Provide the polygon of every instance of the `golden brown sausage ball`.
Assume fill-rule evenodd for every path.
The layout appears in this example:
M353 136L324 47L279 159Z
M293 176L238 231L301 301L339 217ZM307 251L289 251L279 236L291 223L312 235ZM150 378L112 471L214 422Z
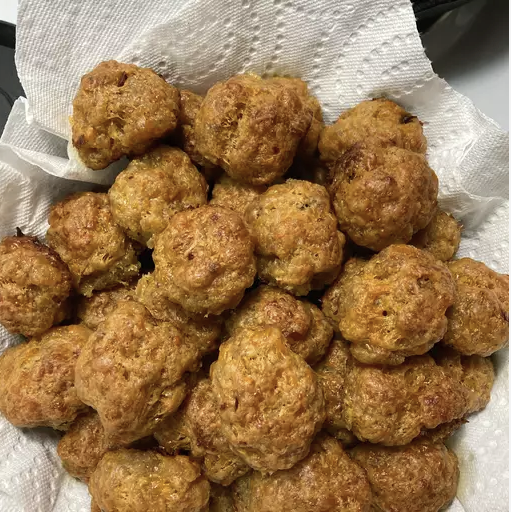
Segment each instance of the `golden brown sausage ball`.
M160 145L142 156L132 160L126 169L118 175L108 194L114 220L130 238L150 247L154 246L154 238L165 229L173 215L180 211L197 207L207 203L207 185L204 178L192 163L188 155L178 148Z
M443 341L464 355L476 354L482 356L488 356L508 344L509 332L509 276L497 273L489 268L483 263L465 257L448 264L456 284L456 300L452 308L448 310L448 328Z
M71 272L75 286L82 295L91 296L93 291L127 283L138 274L139 265L133 244L115 223L112 217L107 194L88 192L73 194L52 207L49 218L49 228L47 234L48 243L68 266Z
M297 295L305 295L314 289L320 289L335 279L340 269L345 241L344 235L337 230L337 221L331 210L329 195L324 187L304 181L291 179L282 184L274 185L251 203L245 214L246 221L256 240L257 265L259 277L264 281Z
M419 248L430 252L438 259L442 261L447 261L453 258L459 247L461 239L462 226L453 216L443 211L438 210L433 218L425 228L417 232L412 239L410 243Z
M239 328L250 328L254 329L268 325L272 325L278 328L286 338L289 346L293 351L301 356L310 364L317 362L325 353L332 338L333 330L326 318L316 306L304 300L300 300L277 288L263 285L247 294L242 302L226 322L226 329L230 336Z
M341 275L323 297L323 313L337 323L342 336L352 343L350 352L363 363L400 364L406 356L423 354L442 338L447 328L446 309L454 303L455 291L454 283L447 267L429 253L407 245L392 245L367 261L353 259L347 262Z
M91 297L79 296L77 304L77 316L80 321L91 330L95 330L116 307L118 302L122 300L127 300L133 298L136 284L131 284L127 286L122 285L114 288L100 291L93 293Z
M209 511L214 512L232 512L236 511L234 504L231 487L227 487L213 483L210 483L210 494Z
M449 374L463 384L467 390L469 403L467 414L484 409L490 400L494 379L494 369L491 359L475 355L465 356L445 346L440 348L435 348L433 355L437 364L444 368Z
M195 130L197 149L209 161L222 167L232 178L257 185L269 184L283 175L291 165L300 142L309 129L313 118L312 110L305 99L292 87L279 81L270 79L265 80L255 75L239 75L216 84L209 90L201 106L196 119Z
M193 340L201 355L209 353L215 350L219 346L222 326L222 317L211 315L207 317L187 311L177 304L171 302L166 296L164 291L155 280L153 274L149 274L142 277L137 284L136 292L137 300L141 302L149 311L155 319L171 323L186 337L191 341Z
M266 476L258 472L253 472L237 481L234 486L234 500L237 511L369 511L372 499L370 484L364 471L358 464L351 460L338 441L328 436L319 435L312 445L310 453L289 470L282 470Z
M111 60L100 63L90 72L82 77L79 90L73 102L72 131L72 141L82 161L91 169L100 170L125 155L141 155L157 140L167 135L175 129L177 124L180 104L179 91L150 69Z
M89 481L89 492L102 511L206 511L209 499L209 482L201 475L199 465L186 456L165 456L153 451L140 451L132 449L120 449L115 451L107 452L98 464Z
M212 197L210 201L210 205L215 205L231 209L243 216L248 205L255 199L266 191L267 187L263 185L252 185L234 180L224 173L215 184L212 190Z
M86 482L88 482L90 476L103 456L112 446L104 431L98 415L95 411L90 410L77 418L61 439L57 447L57 452L65 469L69 474Z
M332 182L329 189L340 229L350 237L356 244L378 251L394 243L406 243L410 241L414 233L426 227L434 215L437 207L438 179L423 155L395 147L382 148L378 146L356 145L346 152L334 165L331 172Z
M17 236L4 238L0 244L0 323L11 333L22 334L26 336L33 336L41 334L47 330L53 325L61 322L66 317L67 301L72 285L71 274L56 252L41 243L35 237Z
M372 143L382 147L394 146L422 154L426 152L427 142L422 130L422 125L416 116L412 115L395 103L384 98L381 98L362 102L340 115L336 123L325 128L320 135L319 150L323 161L333 163L343 153L355 144L362 142Z
M193 210L177 213L157 239L153 256L155 267L154 278L170 301L178 304L190 312L201 314L220 314L225 310L236 307L242 298L246 288L252 285L256 273L253 241L241 217L233 211L221 207L206 205Z
M46 426L64 430L72 423L79 413L88 409L79 398L74 384L76 361L87 342L91 331L83 325L73 325L52 328L44 334L27 342L8 349L0 356L0 411L12 425L20 427L31 427Z
M75 383L79 397L98 412L106 433L114 443L126 444L152 434L164 417L177 410L186 394L186 373L197 369L199 357L197 349L170 323L157 322L142 305L134 301L120 301L115 309L95 331L77 361Z
M323 396L315 374L302 358L290 350L285 338L277 328L267 327L255 330L245 329L237 330L234 335L220 346L219 359L211 365L210 373L214 391L220 411L223 432L232 450L241 457L252 467L263 472L270 472L291 467L308 453L312 439L322 426L325 416Z
M351 359L347 343L336 336L331 343L325 356L314 368L323 392L325 402L326 416L325 422L323 427L327 432L341 441L344 447L352 445L358 441L354 434L347 429L343 412L345 379L348 371L347 367Z
M355 461L365 469L373 491L373 504L376 509L382 511L440 511L447 507L454 498L457 490L459 475L458 461L456 455L443 444L420 441L400 447L386 447L368 444L361 444L352 449L351 454Z
M160 444L170 453L183 449L189 449L192 457L202 459L202 466L204 473L209 480L226 486L230 485L233 481L247 472L249 468L240 457L232 452L221 429L221 422L218 406L212 390L210 378L202 376L192 389L180 409L177 415L173 415L157 429L154 435Z

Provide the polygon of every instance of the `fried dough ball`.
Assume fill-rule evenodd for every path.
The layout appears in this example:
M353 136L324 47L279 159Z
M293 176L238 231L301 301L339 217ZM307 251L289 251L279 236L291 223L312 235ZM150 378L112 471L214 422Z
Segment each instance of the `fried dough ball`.
M448 264L456 284L456 299L452 308L448 310L448 328L443 341L464 355L476 354L482 356L488 356L508 344L509 332L509 276L497 273L489 268L483 263L465 257Z
M423 155L395 147L382 148L365 144L360 144L353 147L337 160L331 171L332 182L329 189L340 228L357 244L378 252L393 243L406 243L410 241L414 233L426 227L433 217L437 207L438 179Z
M215 316L211 315L206 317L187 311L177 304L173 303L166 297L165 293L156 281L151 273L142 277L137 284L136 293L137 300L141 302L149 311L155 319L171 323L190 340L193 340L200 354L203 355L211 352L219 347L222 324L222 317Z
M84 402L97 410L106 433L114 443L126 444L152 434L164 417L177 410L186 394L186 373L198 369L199 354L194 344L176 330L173 324L155 321L143 305L134 301L119 301L116 307L98 327L83 350L76 364L75 382L78 395Z
M233 335L236 330L242 328L249 328L254 329L268 325L272 325L278 328L286 338L288 345L293 351L301 356L310 364L316 363L325 353L332 338L333 330L326 318L316 306L304 300L300 300L277 288L263 285L247 294L243 301L226 322L226 329L229 335Z
M235 211L242 216L243 216L248 205L255 199L266 191L267 187L263 185L252 185L234 180L224 173L215 184L212 191L212 197L209 204L228 208Z
M154 435L160 444L170 453L185 448L191 451L191 456L195 458L203 458L202 465L205 476L211 481L227 486L247 472L249 468L240 457L232 452L222 431L219 410L212 389L210 379L203 376L192 389L180 409L176 420L174 415L161 425Z
M309 454L289 470L281 470L271 475L265 476L258 472L253 472L237 481L234 486L234 499L237 511L370 511L372 497L370 485L364 470L348 456L338 441L328 436L320 436L313 443Z
M88 482L90 476L105 453L113 447L105 433L98 415L95 411L90 410L77 418L61 439L57 447L57 452L65 469L69 474L86 482Z
M200 314L220 314L225 310L235 308L242 298L246 288L252 285L256 271L253 241L241 217L231 210L216 206L206 205L193 210L177 213L157 239L153 256L155 267L154 278L169 300L182 306L185 310Z
M436 348L432 355L435 359L436 363L442 367L452 376L464 385L468 392L468 398L469 404L467 414L484 409L490 400L494 379L494 368L491 359L482 357L478 355L474 355L466 356L461 354L445 346L440 348Z
M365 141L383 147L394 146L422 154L426 153L427 142L422 130L422 125L418 118L409 113L392 101L384 98L380 98L362 102L341 114L335 124L327 127L322 131L319 142L319 150L323 161L333 163L343 153L355 144Z
M102 511L206 511L209 499L209 483L200 473L199 465L186 456L165 456L153 451L141 451L130 449L120 449L106 453L91 476L89 484L89 492Z
M61 258L69 267L75 286L82 295L91 296L93 291L108 288L119 284L127 283L138 274L139 265L133 244L113 221L107 194L88 192L74 194L53 206L50 213L47 240L50 247L58 253Z
M70 293L72 284L70 272L56 252L38 241L36 237L17 236L15 237L5 237L0 243L0 323L11 333L33 336L41 334L47 330L53 325L61 322L66 316L67 305L66 301Z
M125 155L141 155L157 140L167 135L175 129L177 124L180 104L179 91L150 69L111 60L102 62L91 71L82 77L79 89L73 102L72 131L72 142L84 164L95 170L103 169L113 162Z
M64 431L72 423L79 413L88 409L79 398L74 384L75 376L75 363L86 345L91 331L83 325L72 325L70 326L50 328L46 333L29 341L7 349L0 357L0 411L10 423L18 427L32 427L45 426Z
M440 511L447 507L454 498L457 490L459 475L458 461L456 455L443 444L420 441L400 447L385 447L377 445L363 444L356 446L351 452L353 459L363 467L371 484L373 495L373 504L379 511Z
M367 261L352 259L346 263L343 273L323 297L323 313L337 323L342 336L352 343L350 352L362 362L398 365L403 362L406 356L424 354L443 337L447 328L446 309L454 303L455 287L447 267L428 252L407 245L392 245Z
M345 241L344 235L337 230L337 221L330 208L330 199L324 187L304 181L289 179L285 183L272 186L263 194L254 200L246 210L245 219L256 240L257 265L259 277L264 281L300 296L308 294L311 290L323 288L325 284L331 283L340 271Z
M328 433L340 440L345 447L352 445L358 441L354 434L347 429L343 413L344 393L344 385L347 372L348 363L352 359L346 342L337 337L331 343L325 356L314 368L323 392L325 402L326 418L323 427Z
M433 218L425 228L417 232L411 240L411 244L421 249L429 251L438 259L442 261L447 261L453 258L459 247L461 239L462 226L453 216L443 211L438 210Z
M254 469L270 473L277 470L290 468L298 461L306 456L313 438L322 426L325 417L323 396L315 374L302 358L290 350L285 338L276 327L253 329L240 329L220 347L219 359L210 367L213 390L220 410L221 428L232 450Z
M232 512L236 511L234 504L231 487L227 487L219 485L214 483L210 483L210 494L209 511L216 512Z
M83 296L79 297L77 305L77 316L80 321L91 330L95 330L116 307L118 302L122 300L128 300L133 298L136 284L131 284L127 286L122 285L114 288L100 291L93 293L91 297L87 297Z
M153 246L155 237L165 229L173 215L180 211L197 207L207 203L207 185L204 178L192 163L188 155L178 148L161 145L142 156L132 160L126 169L119 174L108 193L113 217L116 223L132 238L149 247Z
M313 112L306 99L293 88L279 80L263 79L253 74L234 76L226 81L215 84L208 92L201 106L196 119L195 130L197 150L209 161L222 167L232 178L256 185L269 184L283 175L291 165L300 143L312 124Z

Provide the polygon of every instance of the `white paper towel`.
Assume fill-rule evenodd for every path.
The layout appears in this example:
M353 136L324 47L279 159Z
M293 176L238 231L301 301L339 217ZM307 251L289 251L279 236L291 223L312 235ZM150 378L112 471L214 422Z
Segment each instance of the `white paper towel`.
M434 74L424 54L409 1L397 0L224 0L155 0L149 3L138 0L22 0L19 11L16 64L29 101L17 100L0 143L0 235L12 234L18 225L26 234L45 235L46 218L50 204L70 191L91 188L90 182L109 184L117 171L97 172L87 170L67 158L68 118L80 77L102 60L113 58L151 67L173 83L202 93L217 80L245 71L288 74L304 78L322 104L326 122L333 122L341 111L366 98L385 94L421 117L428 140L430 163L440 177L441 204L461 219L466 229L459 254L482 260L497 271L508 272L508 135ZM86 486L69 477L62 469L55 454L56 436L45 430L18 430L0 418L0 511L30 510L85 511L90 507ZM497 376L489 408L474 416L451 442L460 459L461 481L452 511L506 511L508 507L508 350L495 354ZM0 330L0 352L16 340Z

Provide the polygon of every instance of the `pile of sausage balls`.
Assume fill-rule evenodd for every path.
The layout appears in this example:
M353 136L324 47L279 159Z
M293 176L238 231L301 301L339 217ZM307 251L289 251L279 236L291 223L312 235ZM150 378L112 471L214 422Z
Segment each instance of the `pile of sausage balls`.
M47 426L64 432L57 450L66 471L88 484L94 511L439 511L455 497L459 475L457 457L443 442L489 401L494 375L490 355L508 343L508 278L469 258L454 259L460 240L461 224L437 206L438 179L425 158L426 142L419 119L385 98L366 101L343 113L333 125L324 127L320 106L301 79L244 74L216 84L203 96L175 88L151 70L109 60L83 77L73 105L72 142L85 166L99 171L124 156L130 161L107 192L81 192L52 205L45 243L20 232L0 243L0 321L8 331L28 338L0 356L0 411L15 427Z

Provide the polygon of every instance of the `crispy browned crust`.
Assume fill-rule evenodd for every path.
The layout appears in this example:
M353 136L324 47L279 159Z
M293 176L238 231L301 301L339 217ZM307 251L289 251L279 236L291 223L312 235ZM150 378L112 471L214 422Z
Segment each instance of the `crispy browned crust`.
M100 63L90 72L83 76L76 96L73 102L72 131L72 141L82 161L91 169L100 170L125 155L141 155L157 140L167 135L175 129L178 121L180 99L178 90L169 84L150 69L111 60Z

